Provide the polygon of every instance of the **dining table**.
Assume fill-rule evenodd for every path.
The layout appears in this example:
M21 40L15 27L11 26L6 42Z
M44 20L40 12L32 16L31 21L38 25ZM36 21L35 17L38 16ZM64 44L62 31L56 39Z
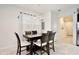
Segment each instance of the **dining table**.
M37 34L33 35L23 35L24 37L28 39L31 43L30 51L30 55L33 55L33 51L34 53L33 48L33 41L36 40L41 39L42 35L43 34Z

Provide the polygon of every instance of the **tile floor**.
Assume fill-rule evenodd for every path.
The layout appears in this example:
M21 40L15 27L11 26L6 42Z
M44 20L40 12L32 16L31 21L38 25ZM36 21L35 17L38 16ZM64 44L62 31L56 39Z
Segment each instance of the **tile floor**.
M68 37L64 38L64 40L58 40L55 42L55 49L56 51L54 52L52 50L50 50L51 52L50 53L51 55L79 55L79 47L74 45L72 43L69 42L70 41L69 38L71 39L72 37L68 36ZM16 55L16 48L9 48L9 49L0 49L0 55ZM22 53L22 55L25 55L26 52L25 51ZM65 38L67 41L65 41ZM46 53L43 54L46 55ZM68 41L69 40L69 41ZM39 53L39 52L38 52Z

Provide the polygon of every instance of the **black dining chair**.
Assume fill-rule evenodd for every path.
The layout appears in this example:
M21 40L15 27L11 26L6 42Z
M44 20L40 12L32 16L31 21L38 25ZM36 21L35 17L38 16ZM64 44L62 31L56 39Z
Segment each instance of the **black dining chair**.
M37 31L32 31L32 35L36 35L37 33Z
M33 43L37 46L41 48L39 49L42 55L43 54L44 54L45 51L48 55L50 54L49 51L49 38L48 40L49 33L43 33L42 36L43 37L36 42ZM43 51L43 52L42 53L42 51Z
M18 34L18 33L15 32L15 33L17 40L17 53L15 54L19 55L17 54L21 55L21 51L22 52L26 50L27 51L27 47L30 46L30 43L26 41L25 42L21 42L20 38ZM21 49L25 47L26 49L22 49L24 50ZM28 52L28 54L29 54L29 53Z
M25 35L31 35L32 34L31 31L25 31Z
M55 52L54 42L56 42L54 40L56 32L48 31L49 35L49 45L53 47L49 47L49 49L51 49Z

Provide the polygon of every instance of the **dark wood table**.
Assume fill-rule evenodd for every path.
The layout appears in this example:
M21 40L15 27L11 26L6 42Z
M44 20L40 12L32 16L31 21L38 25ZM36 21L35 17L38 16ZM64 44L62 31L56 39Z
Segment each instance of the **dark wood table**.
M33 55L33 42L34 40L41 39L42 35L41 34L37 34L35 35L22 35L25 37L31 42L30 54Z

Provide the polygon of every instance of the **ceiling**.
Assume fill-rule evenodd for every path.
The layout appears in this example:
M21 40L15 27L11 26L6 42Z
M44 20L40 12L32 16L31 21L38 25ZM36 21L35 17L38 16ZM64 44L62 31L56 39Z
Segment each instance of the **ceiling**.
M44 13L50 10L55 11L59 11L57 10L62 11L64 11L69 10L74 8L78 8L79 6L79 4L20 4L16 5L16 6L28 9L36 12L43 13Z

